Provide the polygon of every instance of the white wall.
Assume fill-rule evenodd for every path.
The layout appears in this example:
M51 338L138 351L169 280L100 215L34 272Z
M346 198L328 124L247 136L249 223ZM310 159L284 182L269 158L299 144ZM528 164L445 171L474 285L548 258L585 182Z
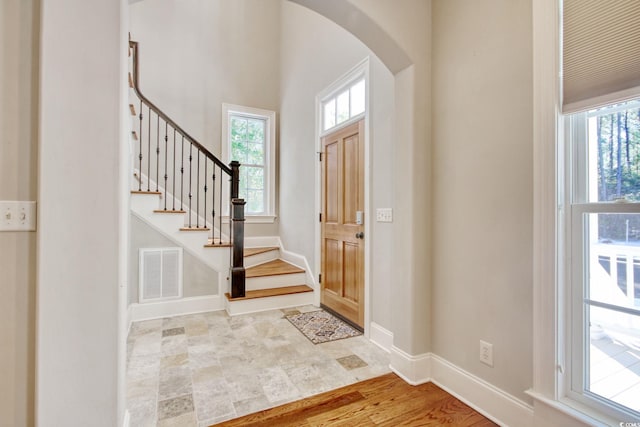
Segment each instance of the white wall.
M279 103L279 68L280 0L189 0L156 0L138 2L130 5L130 30L132 39L139 42L140 58L140 84L142 92L186 131L216 155L221 156L221 104L228 103L278 111ZM274 224L246 224L245 234L250 235L278 235L278 222Z
M436 0L433 4L433 175L434 179L433 242L433 351L458 366L521 399L530 402L524 391L532 386L532 165L532 21L530 0L486 0L470 2L462 0ZM478 361L479 339L493 343L494 367L485 366Z
M0 3L0 200L37 200L37 133L39 0L7 0ZM0 426L29 426L34 424L35 348L36 236L36 232L1 232L0 237L0 287L2 294L0 301L0 393Z
M118 374L119 352L118 328L119 288L123 285L119 251L123 248L119 226L121 207L120 153L121 149L121 88L125 77L121 72L122 52L121 3L96 0L43 0L41 45L39 185L38 282L36 421L39 426L118 426Z
M370 55L371 77L372 132L370 136L373 180L371 187L372 204L377 207L392 207L392 183L393 171L391 162L391 125L393 110L393 78L391 74L371 51L350 33L311 10L285 0L282 4L281 71L280 168L280 235L286 249L304 255L315 270L316 252L319 248L314 234L318 216L315 210L316 190L315 186L317 154L315 97L321 92L366 57ZM372 222L372 235L368 236L372 249L372 320L390 329L390 309L388 303L392 278L390 253L393 224L381 224ZM365 212L369 221L373 221L374 212ZM312 271L316 278L319 271Z

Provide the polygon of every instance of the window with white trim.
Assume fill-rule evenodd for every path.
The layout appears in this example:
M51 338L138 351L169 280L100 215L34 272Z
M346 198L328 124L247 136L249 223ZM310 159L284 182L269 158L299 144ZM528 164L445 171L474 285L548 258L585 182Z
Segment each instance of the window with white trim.
M565 343L567 367L566 394L573 399L603 412L619 420L633 419L640 420L640 100L636 100L567 116L564 186L561 190L564 194L564 226L566 233L564 257L560 261L565 269L567 304L565 308L569 332Z
M226 163L236 160L240 163L240 174L239 197L246 201L245 212L246 217L275 217L275 112L236 105L223 104L223 158Z
M366 96L365 78L361 77L349 84L342 90L322 102L322 131L324 132L340 126L365 114Z

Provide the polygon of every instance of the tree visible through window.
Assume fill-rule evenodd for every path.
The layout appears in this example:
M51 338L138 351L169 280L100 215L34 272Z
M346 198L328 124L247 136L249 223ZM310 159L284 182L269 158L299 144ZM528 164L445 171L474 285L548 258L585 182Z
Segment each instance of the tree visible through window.
M266 147L266 120L261 118L246 117L241 115L231 114L230 119L231 160L236 160L241 163L240 175L239 197L244 199L247 203L245 210L247 214L265 214L265 169Z
M571 116L571 165L567 178L571 196L566 220L571 234L567 259L572 259L570 293L572 297L571 374L571 391L579 400L627 415L640 416L640 303L640 101L633 101Z

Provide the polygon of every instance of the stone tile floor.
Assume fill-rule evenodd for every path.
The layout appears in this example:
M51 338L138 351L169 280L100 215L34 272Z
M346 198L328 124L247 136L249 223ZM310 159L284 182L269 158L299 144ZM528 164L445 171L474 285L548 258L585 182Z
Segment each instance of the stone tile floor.
M138 322L133 324L128 338L127 375L127 406L130 412L131 427L154 426L206 426L327 391L390 372L388 354L362 336L314 345L283 317L289 310L274 310L265 312L231 317L222 311ZM301 312L319 310L311 305L295 308Z

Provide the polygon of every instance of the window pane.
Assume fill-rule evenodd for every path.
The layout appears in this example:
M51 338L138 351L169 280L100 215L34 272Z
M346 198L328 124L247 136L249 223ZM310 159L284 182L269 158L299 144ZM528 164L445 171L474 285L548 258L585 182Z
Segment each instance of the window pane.
M603 308L590 306L588 310L590 326L587 330L589 344L587 358L587 381L584 386L586 390L631 409L640 412L640 350L638 332L640 328L640 317Z
M588 246L588 293L586 297L592 300L629 308L640 308L640 263L640 214L600 214L592 213L587 215L587 223L585 241Z
M330 129L336 125L336 102L335 98L324 104L324 130Z
M264 135L265 121L258 119L248 119L247 136L247 141L264 142Z
M337 98L337 125L349 119L349 91L347 90L339 95Z
M247 151L246 144L240 141L233 141L231 145L231 160L235 160L243 164L247 163Z
M247 168L248 188L256 190L264 190L264 169L260 168L252 167L247 167Z
M365 80L361 80L351 87L350 91L351 95L351 112L350 116L353 117L365 111Z
M246 164L251 165L264 165L264 145L261 143L255 143L251 142L246 144L246 149L247 153Z
M624 200L640 202L640 102L635 101L608 107L589 113L588 126L589 202Z
M264 192L260 190L248 190L247 211L249 213L255 214L264 212Z
M246 140L247 124L247 119L236 117L231 117L231 137L232 141L239 141Z

